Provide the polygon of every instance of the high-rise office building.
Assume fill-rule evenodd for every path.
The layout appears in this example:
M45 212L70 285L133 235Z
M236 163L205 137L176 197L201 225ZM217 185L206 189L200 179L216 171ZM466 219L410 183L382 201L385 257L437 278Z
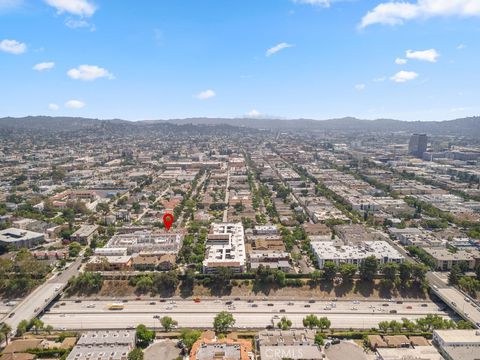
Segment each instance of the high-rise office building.
M418 158L422 158L423 157L423 153L426 151L427 147L428 138L426 134L413 134L410 139L409 144L408 152L409 154Z

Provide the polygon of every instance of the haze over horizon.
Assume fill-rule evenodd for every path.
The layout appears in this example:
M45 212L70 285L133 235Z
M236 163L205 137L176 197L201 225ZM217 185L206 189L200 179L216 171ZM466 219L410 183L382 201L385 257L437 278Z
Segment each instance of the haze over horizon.
M0 100L0 116L18 117L32 115L88 117L107 119L174 119L195 117L226 118L287 118L326 119L353 116L363 119L442 120L480 115L478 82L480 74L477 70L480 56L479 33L480 4L473 0L452 0L447 3L428 0L409 0L409 13L402 12L401 3L384 0L276 0L252 1L184 0L176 2L110 2L99 0L0 0L0 74L4 91Z

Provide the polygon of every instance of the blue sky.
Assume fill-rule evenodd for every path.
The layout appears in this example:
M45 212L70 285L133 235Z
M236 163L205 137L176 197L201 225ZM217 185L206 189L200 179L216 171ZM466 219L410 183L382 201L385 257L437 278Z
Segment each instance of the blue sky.
M201 116L215 117L270 116L289 118L327 118L349 116L364 118L394 118L406 120L441 120L480 114L480 0L406 0L402 3L376 0L73 0L0 0L0 116L50 115L130 119L162 119Z

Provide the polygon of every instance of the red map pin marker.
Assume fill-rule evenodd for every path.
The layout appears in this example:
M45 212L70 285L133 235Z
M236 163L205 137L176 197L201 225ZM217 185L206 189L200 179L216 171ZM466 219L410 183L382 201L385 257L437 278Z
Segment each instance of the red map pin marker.
M167 230L169 230L174 221L174 218L172 214L166 213L163 217L163 219L164 225Z

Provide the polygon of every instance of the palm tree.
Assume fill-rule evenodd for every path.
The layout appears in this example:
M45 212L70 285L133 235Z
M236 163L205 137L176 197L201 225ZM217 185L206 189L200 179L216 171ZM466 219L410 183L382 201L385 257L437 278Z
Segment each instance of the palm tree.
M9 335L12 330L12 329L9 324L3 323L0 328L0 333L2 334L5 339L7 345L8 345Z

